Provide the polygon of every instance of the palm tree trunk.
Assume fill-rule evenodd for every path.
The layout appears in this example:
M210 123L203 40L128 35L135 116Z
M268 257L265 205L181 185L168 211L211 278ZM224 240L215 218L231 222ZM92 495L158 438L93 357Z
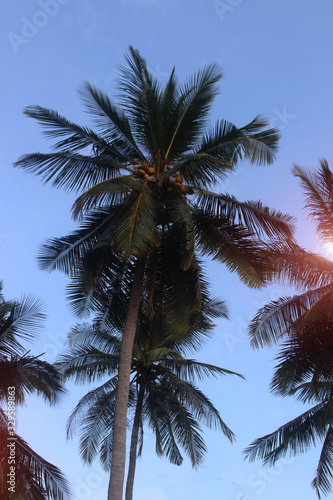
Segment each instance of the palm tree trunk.
M143 373L139 380L140 386L137 402L135 415L133 424L130 449L129 466L126 487L125 500L132 500L133 494L134 479L136 466L138 437L141 419L141 415L144 396L145 388L146 384L144 375Z
M119 366L118 373L118 383L114 419L111 470L108 494L108 500L122 500L125 469L126 451L126 425L131 366L133 345L135 337L140 301L142 290L144 271L144 261L138 261L132 287L121 345Z

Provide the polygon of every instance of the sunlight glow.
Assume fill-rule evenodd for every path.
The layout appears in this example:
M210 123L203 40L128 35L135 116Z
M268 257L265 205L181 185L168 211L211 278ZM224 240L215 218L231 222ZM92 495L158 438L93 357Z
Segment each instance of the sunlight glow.
M333 241L328 241L323 244L323 249L325 257L331 260L333 260Z

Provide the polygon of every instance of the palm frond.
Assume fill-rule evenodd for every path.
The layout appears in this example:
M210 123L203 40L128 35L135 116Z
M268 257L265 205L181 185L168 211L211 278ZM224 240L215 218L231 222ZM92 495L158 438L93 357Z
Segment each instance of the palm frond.
M66 478L58 468L46 460L34 451L23 438L16 434L10 438L15 438L15 449L16 481L15 498L22 500L40 500L50 499L57 500L68 500L72 498L69 485ZM8 435L8 421L4 413L0 408L0 441L2 446L0 448L0 465L5 475L8 467L9 474L7 451ZM12 498L12 495L4 498Z
M20 301L12 301L8 302L4 301L1 306L0 315L0 351L4 354L15 355L19 352L23 353L24 349L17 339L18 338L31 341L33 337L39 334L46 317L43 311L45 306L39 299L29 296L23 296Z
M138 160L145 161L145 157L138 147L132 134L130 124L125 114L111 102L108 96L103 92L88 83L86 83L80 93L86 106L88 113L92 115L101 133L108 143L116 145L118 151L126 158L135 158Z
M122 219L117 225L112 234L112 246L115 251L127 258L133 255L137 257L143 257L147 254L148 250L155 246L158 242L159 238L157 230L158 215L156 204L154 199L156 195L149 186L144 185L140 193L133 193L126 202L123 212L124 215Z
M72 209L74 219L76 219L83 214L83 212L91 209L102 208L106 205L112 205L115 201L117 204L124 201L127 194L134 189L139 192L142 190L142 183L135 179L134 179L132 175L127 175L125 176L120 176L105 180L96 184L75 200Z
M327 410L327 401L320 403L284 425L272 433L255 440L250 446L245 449L246 458L252 461L257 459L261 459L266 463L272 465L281 457L285 455L288 451L293 455L306 452L311 445L315 445L318 440L326 435L328 425L326 416Z
M212 102L218 92L215 84L222 78L222 73L218 65L212 64L199 71L192 77L186 81L179 91L181 98L179 99L178 122L173 132L173 135L165 155L165 159L171 161L181 153L189 149L197 140L199 134L206 123L206 117Z
M204 212L198 209L193 215L197 236L198 247L203 254L212 256L214 260L224 263L231 272L236 272L241 280L250 287L259 288L263 286L272 276L272 272L264 257L265 253L265 246L259 241L254 239L252 234L246 229L237 225L231 225L225 218L208 215Z
M277 300L272 301L259 310L250 323L248 330L250 337L252 346L256 348L277 343L281 338L292 330L296 321L303 317L306 312L313 307L322 296L333 291L333 285L331 284L314 290L310 290L298 296L286 297L282 297Z
M0 360L0 399L6 400L7 389L11 386L15 386L15 395L17 404L24 404L27 395L35 394L42 397L51 404L57 403L64 390L62 386L60 375L56 368L48 363L26 353L22 356L13 356L9 359L4 360Z
M331 482L333 478L333 429L331 425L330 425L327 432L322 448L317 469L315 478L312 482L312 485L316 490L319 499L321 497L320 492L327 496L331 491L332 487Z
M65 351L58 357L56 366L64 375L68 379L74 380L76 383L80 384L94 381L106 376L107 375L113 375L117 370L119 362L119 354L107 354L104 352L89 345L77 345Z
M16 167L22 168L41 177L44 184L51 182L52 187L62 188L67 192L74 191L74 192L94 186L95 184L118 175L121 169L129 170L129 168L115 161L96 154L92 155L85 155L69 151L45 153L34 153L25 155L19 158L15 164Z
M196 202L201 210L214 215L226 217L232 225L236 224L244 226L254 233L259 238L265 235L270 238L278 237L291 239L294 229L292 225L293 218L289 215L280 212L263 205L260 201L256 202L249 201L247 202L239 202L234 196L227 194L218 194L200 189L195 189L197 196Z
M293 174L301 179L302 186L307 197L306 200L306 205L309 215L314 221L318 231L322 238L325 240L331 241L332 237L333 225L332 211L333 205L333 175L326 160L321 160L319 169L313 172L313 173L297 165L294 165L293 170Z
M71 276L82 264L82 262L88 252L94 248L97 242L109 228L110 232L115 225L115 220L119 212L115 207L113 210L104 208L91 213L86 218L79 229L67 236L60 238L55 238L47 240L42 247L38 256L39 264L41 269L50 271L56 269L58 269Z
M118 86L122 93L120 97L123 108L126 112L132 129L135 133L136 141L148 151L152 156L157 150L160 125L160 87L156 79L151 75L147 69L146 61L141 57L138 51L130 47L129 52L125 57L128 67L121 68L120 77L118 81Z
M112 398L115 393L117 382L117 375L100 386L88 392L85 396L81 398L77 405L75 407L67 421L66 427L66 431L67 439L71 439L77 431L81 424L84 422L85 416L90 407L96 404L100 399L108 396Z

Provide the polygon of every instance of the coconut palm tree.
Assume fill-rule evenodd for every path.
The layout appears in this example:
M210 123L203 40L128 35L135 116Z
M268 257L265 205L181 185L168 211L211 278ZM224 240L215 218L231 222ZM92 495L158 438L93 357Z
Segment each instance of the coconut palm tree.
M164 294L159 306L155 300L154 316L150 318L141 310L133 352L131 374L129 408L133 417L129 464L125 499L132 500L137 455L142 453L143 424L147 423L154 432L156 440L156 452L160 455L166 455L170 462L179 465L183 462L180 446L189 457L194 468L202 462L206 447L200 433L202 423L221 431L232 441L234 436L212 403L195 385L195 379L235 373L206 363L201 363L183 356L185 352L196 350L213 328L212 317L225 317L226 311L224 303L216 299L209 298L204 291L201 310L192 314L190 325L186 333L180 336L177 327L174 331L174 321L164 314ZM71 331L68 342L71 348L59 358L57 365L67 378L80 383L107 377L103 384L90 392L81 399L68 420L67 433L69 437L80 427L80 450L82 458L90 464L98 453L105 470L110 470L112 451L112 434L117 384L117 373L121 335L119 331L115 330L114 309L105 308L105 304L100 301L98 314L92 323L78 325ZM201 289L206 289L203 281Z
M300 259L299 272L306 266L308 274L315 267L315 287L308 287L302 294L290 297L283 297L266 305L260 309L250 325L250 333L253 346L257 347L277 343L282 339L284 342L277 357L278 361L271 384L272 393L284 396L293 395L305 403L317 404L295 419L282 426L276 431L255 441L246 451L250 459L262 458L265 462L272 464L288 451L295 454L304 452L318 440L324 441L315 478L312 483L319 497L321 492L327 495L331 490L331 482L333 475L332 432L332 414L333 346L331 334L333 330L333 282L332 263L319 256L310 257L303 251L296 256ZM319 170L311 173L298 166L294 166L294 174L301 179L303 188L307 196L306 203L310 218L314 221L323 245L332 241L333 227L333 175L326 161L322 159Z
M15 432L15 407L26 402L26 396L35 394L41 396L51 404L57 403L63 390L59 373L53 366L35 356L31 356L21 344L19 339L31 340L39 329L44 316L39 301L26 297L19 301L6 301L2 294L2 283L0 283L0 440L1 444L0 453L1 498L5 500L14 498L18 500L38 500L47 499L64 500L70 498L69 486L61 471L32 450L26 442ZM13 443L13 461L8 459L8 442ZM14 486L7 483L11 468L14 467Z
M249 328L251 342L254 347L260 347L276 343L284 337L293 333L301 334L306 327L310 328L312 324L324 319L330 320L332 314L333 300L333 263L322 256L312 254L298 247L294 260L294 272L297 280L298 276L308 276L302 284L307 286L302 294L289 297L283 297L266 305L260 309L251 322ZM295 165L293 171L294 175L300 178L306 195L306 206L309 216L315 224L319 236L323 245L332 241L333 227L333 175L326 160L322 160L318 171L310 172L299 166Z
M53 152L28 154L19 159L16 165L40 176L44 182L80 193L73 206L73 217L84 217L84 222L78 231L64 238L51 240L44 249L41 263L44 268L53 269L58 268L70 274L75 273L88 253L93 268L100 267L104 261L103 250L111 252L133 268L132 292L123 334L114 427L113 456L110 489L113 500L121 500L125 465L126 415L132 351L143 285L148 275L147 258L160 245L164 230L172 231L177 244L175 250L181 255L181 268L185 270L196 267L196 251L202 252L225 264L249 286L261 286L272 278L275 262L262 239L287 239L291 237L290 217L269 209L258 202L240 202L229 194L217 194L208 190L233 171L242 158L254 164L270 164L274 159L279 137L277 129L269 129L266 121L259 116L241 128L222 119L213 129L207 130L207 115L217 91L217 84L223 74L216 65L207 66L180 86L173 70L165 86L161 86L148 71L146 61L131 47L119 81L120 101L117 106L102 92L87 83L82 93L83 100L97 127L97 132L69 121L54 111L36 105L25 110L27 115L36 119L44 126L46 135L57 140Z

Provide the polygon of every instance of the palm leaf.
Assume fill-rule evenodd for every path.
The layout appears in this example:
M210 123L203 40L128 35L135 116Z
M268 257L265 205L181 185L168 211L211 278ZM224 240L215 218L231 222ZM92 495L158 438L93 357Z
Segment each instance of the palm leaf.
M197 197L197 203L200 209L214 215L226 217L232 225L236 224L244 226L255 233L259 238L265 235L271 238L277 237L286 238L291 238L294 228L291 224L293 217L271 209L260 202L239 202L234 196L227 194L217 194L204 190L196 189Z
M295 322L299 319L304 317L304 314L315 305L320 298L325 294L332 291L333 285L328 285L314 290L310 290L300 295L291 297L282 297L276 301L272 301L259 310L251 322L248 329L252 346L257 348L276 343L294 327Z
M263 459L264 463L274 464L280 457L285 455L288 451L293 455L306 452L311 445L315 445L318 440L326 435L327 429L327 402L325 401L320 403L284 425L274 432L256 440L245 450L246 458L252 461L258 459Z
M333 477L333 429L331 425L330 425L327 432L322 448L317 469L315 478L312 482L312 485L316 490L318 497L321 498L320 493L327 495L331 492L331 481Z

